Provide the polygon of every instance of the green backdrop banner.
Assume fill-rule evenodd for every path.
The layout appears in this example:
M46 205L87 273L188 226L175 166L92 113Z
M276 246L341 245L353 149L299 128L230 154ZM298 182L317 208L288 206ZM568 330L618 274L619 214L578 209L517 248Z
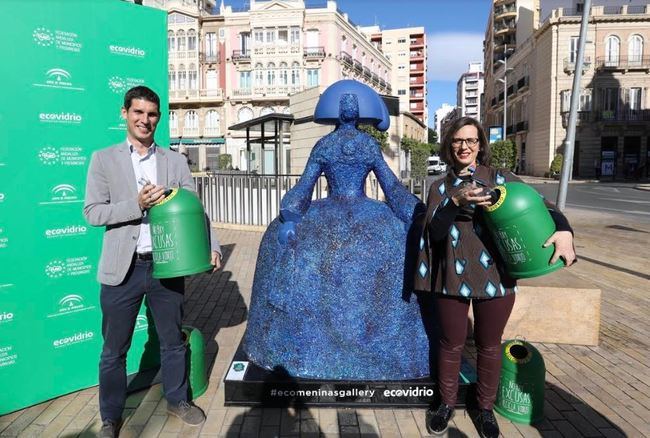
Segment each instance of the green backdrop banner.
M87 168L93 151L124 140L127 132L119 111L125 91L138 84L145 84L160 93L163 117L157 132L157 143L169 145L167 79L166 12L115 0L4 0L0 7L4 21L4 61L0 66L2 84L0 112L0 389L0 415L62 394L97 384L99 356L102 342L98 283L95 278L103 229L87 226L82 214ZM143 352L151 330L143 307L138 319L127 365L130 374L147 365Z

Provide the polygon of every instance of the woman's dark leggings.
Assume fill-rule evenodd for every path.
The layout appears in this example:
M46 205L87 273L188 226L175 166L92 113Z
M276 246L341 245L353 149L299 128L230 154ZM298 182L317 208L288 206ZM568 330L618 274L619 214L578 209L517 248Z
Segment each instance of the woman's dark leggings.
M499 382L501 366L501 354L500 347L502 335L515 301L515 295L511 294L504 297L489 299L478 299L472 300L474 319L474 337L478 353L477 362L477 396L479 409L492 409L496 396ZM436 294L438 318L441 329L438 362L438 382L443 403L454 407L457 398L459 374L461 361L461 356L466 340L468 323L467 318L470 303L470 299L447 296Z

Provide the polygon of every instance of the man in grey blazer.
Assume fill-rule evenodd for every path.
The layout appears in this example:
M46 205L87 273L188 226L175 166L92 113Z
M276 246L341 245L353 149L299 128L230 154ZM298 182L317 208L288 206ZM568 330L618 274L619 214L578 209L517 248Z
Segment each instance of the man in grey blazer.
M160 117L159 98L155 92L145 86L138 86L126 92L122 113L127 125L127 138L124 142L96 152L92 156L88 173L84 209L84 215L90 225L105 227L102 250L97 277L101 284L102 332L104 341L99 370L99 400L102 423L101 437L117 437L126 397L126 354L129 348L138 312L145 296L154 320L160 342L163 388L168 404L168 411L190 425L200 425L205 419L205 414L188 400L185 354L181 328L183 314L184 278L154 279L152 273L151 241L147 210L163 199L165 188L180 187L194 191L194 186L185 157L173 151L155 145L154 134ZM218 242L211 232L212 263L215 270L220 267L221 257Z

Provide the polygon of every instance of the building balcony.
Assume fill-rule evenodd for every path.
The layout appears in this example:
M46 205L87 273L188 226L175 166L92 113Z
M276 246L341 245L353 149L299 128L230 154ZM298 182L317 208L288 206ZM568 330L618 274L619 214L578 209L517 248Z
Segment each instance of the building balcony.
M363 72L363 66L360 61L356 60L354 60L353 63L353 67L356 72L360 74Z
M414 79L409 82L409 86L413 88L414 87L420 87L424 86L425 83L423 78L412 78L410 79Z
M321 59L325 57L325 51L324 47L305 47L303 53L304 58L308 59Z
M497 98L495 97L491 99L491 107L495 107L497 104Z
M220 127L205 127L203 131L203 136L206 137L217 137L221 135L221 131Z
M235 97L248 97L252 96L253 93L251 88L237 88L232 90L232 96Z
M199 131L198 127L186 127L184 128L183 129L183 137L198 137L199 135Z
M421 37L410 38L410 47L417 47L424 46L424 39L425 38Z
M191 101L199 101L199 90L193 89L187 90L169 90L169 97L170 103L175 103Z
M371 79L373 84L378 85L379 83L379 78L377 74L376 73L372 73Z
M232 55L232 61L235 62L246 62L250 63L251 61L251 51L233 50Z
M219 53L213 53L207 54L203 52L199 53L199 58L202 63L219 63L220 61Z
M521 121L516 124L516 132L520 132L527 131L528 129L528 122L526 121Z
M424 64L425 63L420 62L416 63L410 64L410 72L424 72Z
M510 23L506 24L496 24L494 27L495 32L495 36L502 35L503 35L516 32L516 24L514 23Z
M305 87L298 85L267 85L265 86L257 86L250 88L241 88L233 90L232 97L237 98L252 98L261 99L268 98L273 99L282 98L286 98L290 95L303 90Z
M353 65L353 60L350 54L344 51L340 51L340 58L343 65L347 67L352 67Z
M415 60L422 60L424 59L424 55L423 51L419 51L411 51L410 54L410 59Z
M223 99L223 89L218 88L220 89L201 89L199 93L202 102L203 101L222 101Z
M578 111L576 121L577 127L585 123L594 122L594 113L591 111ZM569 112L561 112L562 121L562 125L565 130L568 126L569 116Z
M171 50L168 52L169 60L187 60L196 59L197 52L195 51L173 51Z
M569 74L575 71L575 60L571 60L570 58L565 58L564 61L564 69L565 73ZM588 69L591 65L591 57L587 56L585 56L583 62L583 70L584 70Z
M612 122L627 123L642 122L644 123L650 121L650 109L640 109L636 110L599 110L595 111L595 121Z
M513 5L509 5L511 6L506 6L498 7L494 9L494 20L497 21L503 19L509 18L513 18L517 16L517 8Z
M597 70L623 71L636 70L650 70L650 56L635 56L631 57L625 56L621 56L616 59L601 57L597 58L596 66Z
M507 126L507 135L511 135L515 133L516 131L516 125L512 124L514 125L511 125Z
M380 78L379 81L379 86L382 88L386 88L387 83L386 82L384 79Z
M363 75L365 79L371 79L372 75L372 74L371 70L367 67L363 67Z
M413 100L420 100L424 98L424 93L412 93L414 92L410 93L410 99Z
M514 85L510 85L507 89L507 93L509 97L513 94L515 93L515 87Z

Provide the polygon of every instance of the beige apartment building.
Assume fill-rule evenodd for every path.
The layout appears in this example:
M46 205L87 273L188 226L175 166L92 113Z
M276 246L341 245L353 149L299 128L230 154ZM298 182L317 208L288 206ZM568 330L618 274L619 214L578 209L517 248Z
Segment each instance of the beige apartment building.
M394 94L400 98L400 110L414 114L426 125L428 125L428 113L426 80L427 74L427 48L426 35L424 27L416 27L380 30L379 26L360 27L361 32L367 35L371 41L392 63L391 79Z
M593 6L591 10L581 87L580 104L575 145L573 175L578 177L633 178L648 175L648 145L650 139L650 54L650 5ZM568 7L553 10L529 38L522 42L517 41L516 48L507 59L507 67L502 63L495 63L486 72L485 98L486 116L484 124L488 126L501 126L503 122L504 95L507 101L507 137L517 144L520 174L545 175L555 155L562 152L562 145L566 135L581 16L580 9ZM505 77L507 84L497 80Z

